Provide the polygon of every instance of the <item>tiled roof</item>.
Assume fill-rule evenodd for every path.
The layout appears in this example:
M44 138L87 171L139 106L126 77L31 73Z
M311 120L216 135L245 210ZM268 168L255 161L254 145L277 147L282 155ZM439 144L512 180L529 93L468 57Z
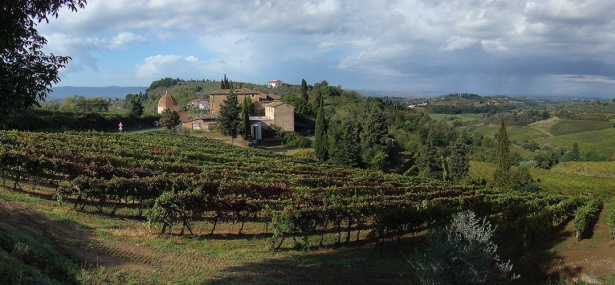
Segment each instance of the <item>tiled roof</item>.
M167 93L169 92L167 90L165 93L160 99L158 103L158 106L163 107L169 107L178 106L178 104L175 98Z

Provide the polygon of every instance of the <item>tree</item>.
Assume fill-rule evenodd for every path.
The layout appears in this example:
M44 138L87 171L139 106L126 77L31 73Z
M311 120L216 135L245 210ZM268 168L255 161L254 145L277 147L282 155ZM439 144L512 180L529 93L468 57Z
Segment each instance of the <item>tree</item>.
M139 117L143 114L144 110L144 108L139 98L135 96L136 97L129 98L131 99L127 101L127 106L129 117L134 118Z
M579 158L580 157L578 143L575 142L572 147L572 150L570 156L570 160L573 161L577 161Z
M316 120L315 133L315 138L314 145L315 153L317 158L322 161L327 160L329 155L328 150L327 128L327 124L324 113L324 109L323 104L324 106L322 95L319 99L319 107Z
M167 108L161 113L160 124L164 127L170 130L181 123L180 118L178 113L174 111Z
M232 142L237 136L239 126L241 122L239 104L236 94L231 90L222 103L220 107L220 112L217 120L221 131L223 135L232 137Z
M306 83L305 79L302 79L300 90L301 92L301 97L303 101L308 102L308 92L307 81Z
M226 75L225 73L223 80L221 82L221 89L233 89L232 80L230 83Z
M417 159L417 166L419 170L419 174L424 177L435 179L442 180L443 178L444 167L441 154L439 152L440 148L437 146L435 137L434 132L430 132L427 141L422 147L418 158Z
M511 166L509 145L510 143L507 134L506 125L502 117L500 121L500 126L497 134L496 135L497 143L496 158L497 166L496 170L494 174L494 184L497 186L502 186L508 183L509 171Z
M335 132L334 140L331 151L331 160L338 165L349 167L354 167L358 166L359 158L359 143L357 131L357 127L350 122L344 120Z
M85 7L86 0L57 0L49 1L16 0L12 1L4 1L0 10L0 93L2 97L0 101L0 123L4 124L19 110L27 109L39 104L38 101L44 101L47 95L51 90L51 85L59 82L58 70L64 67L71 58L67 56L56 56L52 54L47 55L42 50L48 41L37 32L37 25L43 21L48 22L48 16L58 17L60 10L65 7L74 12L79 8Z
M423 252L419 252L411 262L422 284L505 284L519 277L516 273L511 275L512 265L508 262L501 261L497 253L497 245L490 240L493 236L495 229L485 218L479 219L471 210L454 215L452 224L443 230L432 231L428 236L429 248Z
M247 141L251 139L251 126L249 121L250 111L252 104L252 102L250 101L248 96L246 96L243 103L241 111L242 111L242 115L241 134L243 139Z
M453 181L457 182L461 180L468 174L469 168L469 162L467 146L461 141L457 141L453 147L451 153L449 157L448 170L448 178Z

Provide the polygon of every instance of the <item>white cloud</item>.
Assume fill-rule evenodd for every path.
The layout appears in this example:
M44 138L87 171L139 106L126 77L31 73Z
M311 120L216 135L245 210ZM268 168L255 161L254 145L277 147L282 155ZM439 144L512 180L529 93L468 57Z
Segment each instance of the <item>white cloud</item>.
M185 59L181 56L177 55L156 55L154 56L150 56L144 59L145 62L137 66L137 76L141 78L153 78L158 77L162 75L169 70L166 69L171 68L179 62Z
M135 54L132 65L138 65L137 76L176 76L164 72L173 72L197 78L201 74L233 73L248 80L274 70L297 69L310 65L309 72L330 72L316 77L339 76L333 72L344 73L344 78L355 78L355 83L366 82L365 78L399 80L399 85L411 86L410 81L422 86L437 86L440 81L450 84L477 84L476 89L487 90L486 85L496 86L493 92L506 90L496 89L502 86L517 90L514 85L538 86L543 79L547 85L562 83L542 74L579 74L615 78L612 52L615 48L615 24L610 11L615 10L615 1L607 0L528 0L514 1L502 0L480 1L453 0L447 1L417 0L313 0L297 1L275 0L206 0L90 0L85 9L74 13L64 12L48 26L41 27L49 39L50 50L73 56L71 66L97 69L98 58L120 51ZM143 45L145 51L138 52L133 48L135 44ZM158 55L143 61L144 53ZM565 80L565 84L591 84ZM183 55L175 59L167 54ZM526 84L532 76L539 78ZM498 85L498 79L508 83Z
M114 37L108 41L108 48L113 49L121 48L121 47L131 43L138 42L146 42L147 38L143 36L128 32L122 32Z

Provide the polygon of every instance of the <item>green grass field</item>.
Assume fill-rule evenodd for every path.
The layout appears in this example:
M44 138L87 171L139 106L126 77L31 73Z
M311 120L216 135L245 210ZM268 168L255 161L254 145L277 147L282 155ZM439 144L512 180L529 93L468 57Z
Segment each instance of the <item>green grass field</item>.
M434 119L435 120L446 120L449 118L458 118L460 121L465 122L472 121L476 121L480 120L484 118L484 114L482 114L463 113L465 114L459 114L455 115L449 114L429 114L430 118Z
M567 149L571 149L574 142L578 143L581 158L587 160L599 160L603 161L608 160L615 160L615 128L611 128L607 129L582 132L546 138L537 139L536 142L540 145L548 144L557 147L562 147Z
M551 193L568 194L578 194L594 196L602 196L615 195L615 177L601 177L582 175L563 172L531 168L530 173L537 182L540 189ZM471 161L469 172L471 178L476 181L484 180L488 182L492 182L495 165L490 163Z
M564 135L597 130L602 130L612 128L613 124L607 121L601 121L579 120L574 120L562 119L553 125L548 131L556 136Z
M603 162L562 162L555 166L550 170L563 173L582 175L586 176L601 177L610 177L615 178L615 161L607 161Z
M537 139L546 138L550 136L538 129L530 127L522 126L507 126L508 137L511 142L516 142L521 143L524 141L529 141ZM481 134L493 137L497 132L498 126L492 125L480 125L473 128Z

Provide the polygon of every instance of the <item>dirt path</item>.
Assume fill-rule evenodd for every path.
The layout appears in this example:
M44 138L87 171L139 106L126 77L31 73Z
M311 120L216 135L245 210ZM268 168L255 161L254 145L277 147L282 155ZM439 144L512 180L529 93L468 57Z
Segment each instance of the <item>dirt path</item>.
M536 129L542 132L550 137L553 137L554 135L548 131L544 129L537 127L533 127Z
M551 275L570 278L577 277L582 273L589 273L597 275L615 274L615 242L610 237L608 227L606 223L606 217L605 213L607 209L607 205L601 212L591 234L581 241L575 242L574 235L571 235L560 243L554 246L552 250L556 255L556 260L552 260L550 267L546 271ZM573 223L572 222L567 225L566 230L572 232Z

